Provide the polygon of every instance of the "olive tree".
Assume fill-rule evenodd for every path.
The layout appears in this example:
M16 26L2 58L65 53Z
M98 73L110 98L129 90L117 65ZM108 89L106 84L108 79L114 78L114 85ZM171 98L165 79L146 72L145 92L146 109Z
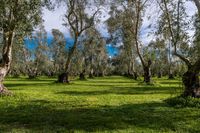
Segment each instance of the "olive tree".
M200 58L199 53L192 58L187 58L187 54L190 51L187 51L187 53L184 53L180 52L180 51L185 43L184 39L182 36L183 32L182 30L184 25L186 25L182 23L186 21L184 20L187 20L182 17L183 16L185 12L184 1L179 0L173 1L176 6L176 12L175 10L176 15L171 14L170 2L166 0L162 0L164 1L159 2L159 4L162 10L165 14L166 18L166 24L170 33L171 41L173 45L174 49L174 55L181 59L183 61L184 61L187 66L187 71L183 74L182 79L185 89L183 95L184 96L200 97L200 90L199 75L198 75L200 71ZM200 1L198 0L192 0L196 6L198 11L197 10L197 15L199 19L200 17ZM191 47L195 46L193 45L189 46ZM197 42L198 44L199 46L199 42Z
M15 39L17 33L20 32L24 32L23 33L32 31L35 25L36 25L40 22L41 18L41 11L43 4L44 6L44 1L40 0L1 0L0 9L0 27L2 34L3 39L2 58L0 64L0 93L5 94L8 92L5 86L3 85L3 81L5 77L10 69L12 57L12 50L14 43L14 37Z
M69 79L70 67L72 59L74 55L75 50L76 51L79 40L83 32L85 32L85 31L93 26L95 22L95 18L99 11L99 8L94 11L92 11L90 3L84 0L66 0L67 7L67 11L65 15L65 26L68 26L70 29L72 36L74 40L73 46L70 48L65 65L65 72L61 74L58 78L58 82L65 83L69 83ZM88 14L86 11L86 9L91 10L92 14Z
M66 62L67 51L66 46L66 41L65 37L63 33L57 29L52 29L53 39L53 40L50 47L52 61L53 63L53 68L52 73L55 74L59 74L65 71L64 67L64 63Z

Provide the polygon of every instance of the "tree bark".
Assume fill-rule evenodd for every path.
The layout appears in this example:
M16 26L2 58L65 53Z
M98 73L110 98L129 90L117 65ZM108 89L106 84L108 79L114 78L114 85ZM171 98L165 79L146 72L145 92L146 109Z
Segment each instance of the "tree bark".
M75 41L73 46L68 55L68 56L65 66L65 72L59 75L58 78L58 82L61 83L69 83L70 82L69 79L69 69L71 62L71 60L73 56L77 46L78 41L77 43L78 39L78 35L75 36Z
M85 75L85 70L84 70L80 73L79 78L81 80L86 80Z
M189 96L197 98L197 97L200 98L200 86L198 73L188 70L186 73L185 72L182 78L183 83L185 88L185 90L183 94L185 97Z
M93 69L91 69L89 74L89 78L94 78L94 74Z
M140 52L138 37L138 33L140 25L140 21L142 12L141 12L144 6L147 1L145 1L142 5L141 1L137 1L139 2L136 2L136 18L133 19L136 19L134 32L133 32L135 40L136 50L141 62L142 66L143 66L144 74L144 82L148 84L150 83L151 76L150 73L150 67L152 63L150 59L149 59L147 63L145 63L145 61Z
M151 77L150 70L150 66L144 66L143 70L144 68L144 82L148 84L151 82Z
M3 35L4 40L3 40L4 42L2 54L2 60L0 66L0 94L7 95L11 94L3 84L4 79L8 72L9 72L11 64L12 56L12 50L13 40L15 35L14 33L14 29L13 31L7 32L6 31Z
M5 67L4 68L0 68L0 94L7 94L8 92L7 88L3 85L3 81L8 71Z
M169 73L169 75L168 79L175 79L173 74L171 73Z
M67 73L63 73L59 75L58 78L58 83L69 83L69 74Z
M134 71L133 74L134 80L137 80L138 76L137 72Z
M161 71L159 71L157 76L158 78L162 78L162 74Z

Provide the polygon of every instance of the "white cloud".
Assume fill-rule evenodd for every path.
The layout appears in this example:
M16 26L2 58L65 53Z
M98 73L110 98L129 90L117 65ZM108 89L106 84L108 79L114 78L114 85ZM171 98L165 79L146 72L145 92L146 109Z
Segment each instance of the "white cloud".
M54 11L50 11L46 9L43 9L43 16L45 28L48 33L51 33L51 30L54 29L58 29L64 33L64 34L68 36L69 34L69 32L67 28L63 26L64 21L63 20L64 15L66 11L66 8L64 6L60 6L60 7L55 9Z
M194 15L197 10L196 6L195 6L194 2L188 1L185 3L186 8L186 12L190 17Z
M43 16L45 28L48 33L49 34L50 34L52 29L58 29L65 34L65 36L69 37L70 36L69 29L61 24L65 23L64 22L63 20L65 12L66 12L66 7L64 6L60 6L60 7L55 9L54 11L50 11L46 9L43 9ZM106 25L103 22L109 18L108 11L109 13L109 7L107 6L103 7L99 7L101 8L101 14L96 17L100 17L97 19L100 19L101 22L96 25L97 28L102 35L106 37L109 36ZM91 14L95 11L95 7L94 9L88 9L89 14Z
M154 33L156 30L157 23L160 15L160 10L158 6L156 6L156 4L152 2L153 3L147 3L149 4L145 11L145 16L144 14L142 26L140 32L140 38L142 42L144 45L148 45L152 40L155 40L155 37Z

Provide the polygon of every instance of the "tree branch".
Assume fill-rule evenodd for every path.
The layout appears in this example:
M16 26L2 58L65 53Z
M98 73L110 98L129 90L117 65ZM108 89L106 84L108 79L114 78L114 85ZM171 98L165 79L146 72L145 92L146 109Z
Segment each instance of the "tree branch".
M81 33L89 28L93 26L94 20L94 19L96 15L99 11L101 9L97 9L97 11L95 11L95 12L90 19L91 19L89 24L87 25L89 26L86 26L80 30L80 34Z
M146 66L144 61L140 52L138 40L138 31L140 16L140 2L139 0L136 4L136 9L137 7L136 11L136 15L137 13L136 18L135 31L134 35L135 33L135 43L138 55L140 59L143 66L143 67Z
M179 16L180 14L179 15L180 10L179 12L180 8L179 10L180 6L179 8L180 4L180 0L178 2L178 15L177 19L178 23L177 29L177 33L176 38L173 32L171 19L167 5L167 4L166 0L163 0L164 4L164 8L166 13L168 24L169 29L172 40L174 47L174 55L175 55L185 62L188 67L191 67L192 65L189 60L184 57L181 55L177 53L177 46L179 35L180 26L179 21Z

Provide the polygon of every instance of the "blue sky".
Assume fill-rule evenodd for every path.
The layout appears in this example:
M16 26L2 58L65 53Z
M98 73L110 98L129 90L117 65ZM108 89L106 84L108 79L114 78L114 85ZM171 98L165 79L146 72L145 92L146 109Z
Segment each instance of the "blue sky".
M118 49L117 48L112 46L113 45L107 44L106 47L107 52L110 57L116 56L118 52ZM32 50L36 48L38 46L36 45L34 40L25 39L25 43L27 48ZM66 48L68 48L72 46L74 42L72 38L68 37L66 37ZM48 35L50 36L47 38L47 43L50 44L51 44L53 39L52 35Z

